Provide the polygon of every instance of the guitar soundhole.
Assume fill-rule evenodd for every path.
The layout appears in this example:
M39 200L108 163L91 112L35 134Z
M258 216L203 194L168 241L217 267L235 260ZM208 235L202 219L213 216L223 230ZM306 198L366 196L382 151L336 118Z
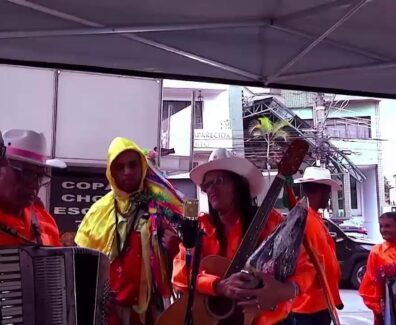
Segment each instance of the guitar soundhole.
M234 312L235 308L235 303L231 300L225 298L213 297L208 297L206 300L206 305L209 312L215 318L219 320L227 318Z

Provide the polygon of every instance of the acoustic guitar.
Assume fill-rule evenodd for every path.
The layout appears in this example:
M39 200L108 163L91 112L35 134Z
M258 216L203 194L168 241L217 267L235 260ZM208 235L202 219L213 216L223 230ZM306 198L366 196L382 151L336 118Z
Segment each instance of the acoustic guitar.
M245 266L246 262L257 246L260 235L266 224L280 192L284 184L285 177L295 174L298 170L308 150L309 146L304 140L299 139L292 142L284 155L278 165L278 173L271 185L263 201L251 222L233 259L231 262L225 257L214 255L203 258L199 268L209 274L213 274L221 277L226 278L242 270ZM234 301L221 297L206 296L196 292L194 301L193 310L194 324L199 325L211 325L224 324L231 325L250 324L253 320L254 316L249 315L245 316L237 307ZM156 325L183 325L187 306L188 295L184 294L183 296L165 310L156 321Z

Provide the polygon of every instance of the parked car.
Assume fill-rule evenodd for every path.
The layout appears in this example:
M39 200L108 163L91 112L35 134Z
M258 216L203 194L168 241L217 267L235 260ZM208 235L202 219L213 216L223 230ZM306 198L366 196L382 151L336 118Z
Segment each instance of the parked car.
M357 289L359 286L366 269L366 264L369 253L375 243L367 239L361 238L357 238L348 235L338 226L332 221L328 219L325 219L325 223L329 230L330 234L334 239L336 246L336 253L341 269L341 280L350 282L353 287Z
M348 236L356 238L367 238L368 232L365 228L352 225L350 225L340 224L339 227L342 231L348 235Z

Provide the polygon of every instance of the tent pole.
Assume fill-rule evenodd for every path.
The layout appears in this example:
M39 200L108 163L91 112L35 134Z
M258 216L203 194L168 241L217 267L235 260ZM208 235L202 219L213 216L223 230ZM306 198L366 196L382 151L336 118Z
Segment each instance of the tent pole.
M253 21L228 22L208 23L182 24L164 25L134 26L112 27L100 27L65 29L45 30L24 30L0 32L0 39L7 39L47 37L73 36L94 35L110 35L131 34L154 32L192 31L193 30L220 29L238 28L259 27L269 26L270 22L269 20L257 20Z
M194 90L192 91L191 106L191 113L190 132L190 151L189 168L190 172L193 167L194 161L194 147L195 127L195 116L196 96L196 91Z

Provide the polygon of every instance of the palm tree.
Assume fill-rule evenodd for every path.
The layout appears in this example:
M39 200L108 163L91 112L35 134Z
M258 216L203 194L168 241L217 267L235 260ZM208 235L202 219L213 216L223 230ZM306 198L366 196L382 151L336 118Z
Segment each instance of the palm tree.
M266 163L269 182L270 180L270 172L271 168L270 161L270 148L273 143L278 139L282 139L286 141L288 136L288 132L284 130L285 127L290 125L288 120L280 120L274 123L267 117L264 116L252 121L249 126L248 130L249 134L253 136L254 139L263 138L266 144Z

